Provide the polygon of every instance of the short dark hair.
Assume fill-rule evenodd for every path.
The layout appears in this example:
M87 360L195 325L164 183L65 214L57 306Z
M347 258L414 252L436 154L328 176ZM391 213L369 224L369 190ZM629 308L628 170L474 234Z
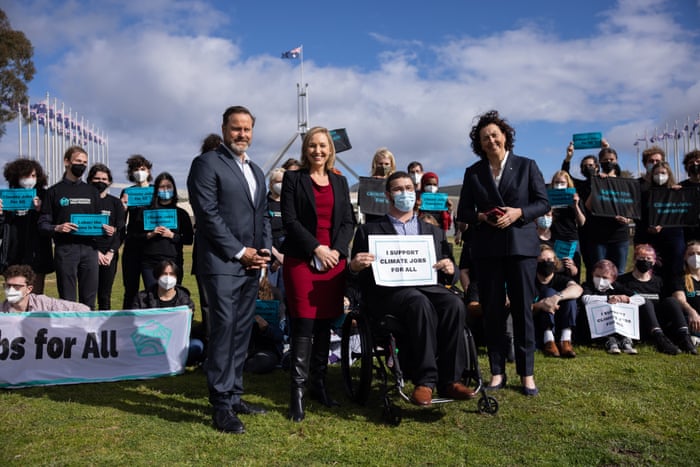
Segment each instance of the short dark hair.
M133 176L132 172L143 166L147 167L150 171L152 168L152 163L147 159L143 156L139 154L134 154L129 157L126 162L127 166L127 177L130 182L135 183L136 181ZM152 180L152 176L149 172L148 180L149 182Z
M212 151L219 147L223 140L221 136L213 133L211 133L203 139L200 151L201 155L207 152Z
M413 182L412 178L410 176L407 172L401 171L396 171L387 177L385 185L385 191L389 192L390 191L390 186L392 181L399 178L407 178L411 180Z
M27 281L27 285L33 285L35 280L36 275L32 268L28 265L21 264L8 266L3 273L5 280L15 277L25 277Z
M65 153L64 154L64 160L70 160L73 154L76 153L82 153L87 155L87 151L83 148L82 147L77 145L73 145L66 149Z
M500 117L497 110L491 110L478 117L478 122L472 127L469 135L471 140L471 145L473 152L482 158L486 157L486 152L481 145L480 132L482 129L490 124L495 124L506 135L505 150L512 151L515 139L515 130L508 124L506 120Z
M173 272L176 276L179 276L179 268L177 264L172 260L163 260L158 263L154 269L154 275L157 279L164 273L165 269L169 266L172 268Z
M107 165L100 163L95 163L90 169L88 173L88 177L87 178L88 182L95 176L97 172L103 172L107 174L109 182L112 183L113 179L111 171Z
M423 171L424 169L422 165L419 161L413 161L409 163L407 167L407 172L410 172L413 168L418 167L420 167L420 170Z
M232 106L227 108L223 114L223 118L222 125L226 125L231 114L240 113L246 114L250 116L252 120L252 125L254 128L255 122L255 117L250 110L243 106Z

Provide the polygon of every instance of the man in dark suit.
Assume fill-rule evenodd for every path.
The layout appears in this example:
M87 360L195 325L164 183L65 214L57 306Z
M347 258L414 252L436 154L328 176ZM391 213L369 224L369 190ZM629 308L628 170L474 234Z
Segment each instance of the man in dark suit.
M531 309L535 294L536 259L539 254L539 241L534 220L548 212L550 207L542 174L533 160L512 154L515 130L493 110L480 117L479 121L472 129L470 135L473 151L482 158L466 170L456 220L468 224L472 230L471 252L476 265L477 279L486 328L486 337L492 376L489 388L500 389L506 385L505 365L508 348L506 333L506 322L509 311L505 308L507 290L513 323L516 369L521 378L523 394L535 396L538 392L534 380L535 333Z
M466 363L466 353L464 331L466 315L465 305L460 297L442 285L387 287L377 286L370 267L376 256L369 252L368 235L432 235L438 262L433 266L438 272L438 279L441 284L453 284L456 278L456 268L446 241L445 233L442 229L418 219L413 209L415 202L415 186L409 174L395 171L386 181L386 195L390 204L388 214L357 228L353 242L352 257L349 267L352 276L356 276L371 312L396 315L407 329L400 343L410 356L412 377L415 387L411 397L413 403L424 406L431 405L433 388L437 387L439 394L452 399L468 399L474 397L474 391L460 382Z
M243 392L243 369L253 323L260 271L268 263L271 247L271 236L266 197L266 186L262 170L250 160L246 152L252 140L255 118L246 107L234 106L227 109L223 115L222 133L224 142L216 149L194 158L188 178L189 195L196 221L197 269L202 276L209 303L210 332L206 370L210 402L214 408L213 419L215 427L224 432L243 433L245 429L237 414L264 413L264 410L247 403L240 398Z

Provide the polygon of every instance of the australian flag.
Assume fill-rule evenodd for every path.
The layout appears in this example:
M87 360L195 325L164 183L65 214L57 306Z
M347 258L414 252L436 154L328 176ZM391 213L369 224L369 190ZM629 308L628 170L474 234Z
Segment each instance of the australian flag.
M296 59L300 57L302 49L301 47L301 46L282 53L281 56L282 59Z

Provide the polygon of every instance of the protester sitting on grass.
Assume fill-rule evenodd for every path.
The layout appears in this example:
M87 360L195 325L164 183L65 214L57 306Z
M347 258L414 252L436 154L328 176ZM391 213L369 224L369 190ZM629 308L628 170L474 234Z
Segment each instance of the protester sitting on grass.
M674 355L678 354L682 351L693 353L697 353L688 333L688 326L679 301L673 297L663 297L664 286L662 278L654 273L654 266L657 261L656 252L650 244L639 244L634 249L634 268L631 272L621 275L616 281L631 291L645 298L645 303L640 306L639 310L642 338L651 338L659 352ZM670 332L675 344L665 335L663 327Z
M644 303L644 298L639 295L636 295L621 284L616 282L618 275L618 269L612 261L605 259L597 261L592 269L592 281L583 283L583 290L582 301L585 305L603 302L611 304L628 303L639 306ZM619 354L622 352L629 354L638 354L637 350L633 347L632 340L628 337L615 333L605 337L605 348L608 353L613 354Z
M195 307L188 289L177 284L177 278L179 274L179 268L174 260L164 260L157 264L153 271L158 282L148 289L139 292L131 305L131 309L167 308L181 306L187 306L194 312ZM201 363L205 354L204 350L205 330L200 328L192 328L187 364L189 366Z
M557 357L574 358L576 354L573 349L572 340L572 328L576 326L577 306L576 300L581 296L583 289L569 275L555 272L561 270L561 261L557 258L553 249L547 245L541 245L539 258L537 258L536 285L538 295L532 308L534 313L537 331L543 332L543 351L546 356ZM555 343L555 333L559 333L559 348Z
M700 336L700 241L696 240L691 240L687 245L684 256L685 264L685 273L679 277L675 285L673 295L680 303L688 323L688 329L691 334L695 336Z
M7 268L3 274L5 281L4 287L6 300L1 305L1 312L59 311L90 311L89 307L83 304L66 300L52 298L45 295L32 293L35 278L35 274L31 267L27 265L12 265Z
M256 312L252 329L248 353L244 366L244 371L259 374L268 373L281 366L284 352L285 334L283 330L285 323L284 317L286 313L283 298L280 290L272 285L268 278L268 274L264 273L259 285L258 300L271 301L275 300L279 305L277 312L276 320L270 318L266 319Z

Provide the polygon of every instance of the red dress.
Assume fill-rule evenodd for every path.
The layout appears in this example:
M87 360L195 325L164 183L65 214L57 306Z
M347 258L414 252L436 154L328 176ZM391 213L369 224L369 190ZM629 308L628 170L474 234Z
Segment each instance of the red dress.
M283 271L288 310L292 318L329 319L335 319L343 313L343 298L345 290L345 274L346 259L341 259L334 269L324 272L320 272L311 267L310 262L311 258L304 260L286 255L284 261ZM315 198L317 221L317 227L315 235L320 244L329 246L331 242L331 236L332 214L334 202L332 185L320 186L312 182Z

